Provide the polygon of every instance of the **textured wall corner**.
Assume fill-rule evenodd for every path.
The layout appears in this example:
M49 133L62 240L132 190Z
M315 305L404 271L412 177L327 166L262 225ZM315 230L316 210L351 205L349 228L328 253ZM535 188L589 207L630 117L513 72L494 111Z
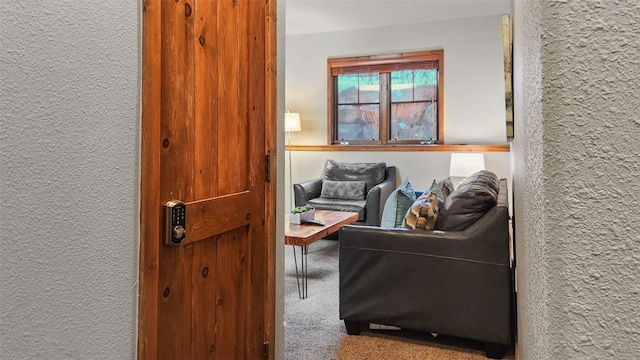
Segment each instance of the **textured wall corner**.
M139 156L140 17L138 1L78 2L57 0L44 2L0 2L0 71L1 75L0 118L0 201L0 355L6 359L106 358L119 359L135 358L136 349Z
M542 70L541 47L540 0L514 2L514 127L515 135L512 146L514 157L513 183L514 191L514 207L518 297L518 348L522 359L549 359L545 345L548 341L546 329L548 317L547 269L548 263L548 247L546 240L547 224L536 220L544 218L548 201L544 200L543 186L544 182L542 153L544 148L544 136L542 102Z
M521 359L551 358L572 359L597 358L639 358L640 319L640 284L640 213L638 209L640 194L633 190L639 187L640 129L640 3L634 0L604 1L533 1L516 2L516 21L522 21L520 43L523 79L519 121L523 127L515 136L522 136L515 147L518 163L514 177L517 205L519 296ZM535 166L521 161L534 161Z

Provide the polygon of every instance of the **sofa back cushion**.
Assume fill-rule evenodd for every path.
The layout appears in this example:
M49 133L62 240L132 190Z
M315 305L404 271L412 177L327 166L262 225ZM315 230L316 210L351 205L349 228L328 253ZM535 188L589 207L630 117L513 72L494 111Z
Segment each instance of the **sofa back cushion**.
M464 180L457 189L447 196L440 211L435 229L446 231L459 231L464 230L478 220L487 212L497 204L499 188L499 181L496 175L489 171L483 170L473 174Z
M327 158L322 177L323 180L338 181L366 181L365 195L374 186L382 182L385 178L386 163L382 162L378 163L346 163L338 162Z
M401 227L406 213L409 208L416 199L415 191L407 178L403 183L390 194L384 206L380 226L386 228L396 228Z

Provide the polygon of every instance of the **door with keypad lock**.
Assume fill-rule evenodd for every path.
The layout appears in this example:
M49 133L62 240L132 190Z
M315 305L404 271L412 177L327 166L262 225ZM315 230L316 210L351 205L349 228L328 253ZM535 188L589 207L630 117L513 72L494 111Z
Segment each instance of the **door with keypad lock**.
M142 168L138 359L260 359L273 356L274 341L275 307L275 183L268 180L275 177L269 160L275 152L276 136L275 97L275 1L223 0L143 0L142 129Z

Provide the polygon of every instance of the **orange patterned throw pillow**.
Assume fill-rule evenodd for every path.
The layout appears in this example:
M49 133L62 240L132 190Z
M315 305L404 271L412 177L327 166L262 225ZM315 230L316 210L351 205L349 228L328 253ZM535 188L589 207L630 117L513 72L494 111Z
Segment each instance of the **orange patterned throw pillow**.
M403 227L412 229L427 230L434 230L439 212L438 198L436 194L431 191L420 196L412 205L406 213L403 223Z

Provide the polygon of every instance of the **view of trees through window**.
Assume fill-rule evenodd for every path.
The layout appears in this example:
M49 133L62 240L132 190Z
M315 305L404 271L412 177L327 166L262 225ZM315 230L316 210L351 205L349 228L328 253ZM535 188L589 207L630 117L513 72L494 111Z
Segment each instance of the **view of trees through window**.
M361 73L359 74L349 74L339 75L337 79L338 91L338 138L342 140L379 140L380 98L380 73Z
M441 111L442 93L439 85L443 77L440 67L441 51L401 54L394 58L385 57L378 61L375 57L355 58L329 59L331 102L331 113L332 143L356 142L381 144L398 143L415 143L442 142L441 129Z
M429 140L438 138L437 129L437 69L427 70L404 70L391 72L391 121L390 140Z

